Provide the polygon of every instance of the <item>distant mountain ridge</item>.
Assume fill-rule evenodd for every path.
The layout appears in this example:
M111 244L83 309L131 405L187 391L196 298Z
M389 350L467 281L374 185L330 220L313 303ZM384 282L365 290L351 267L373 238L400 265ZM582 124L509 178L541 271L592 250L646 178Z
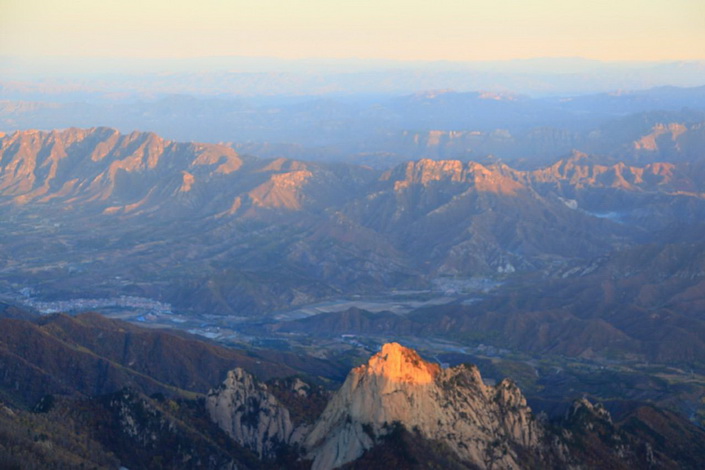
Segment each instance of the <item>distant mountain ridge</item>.
M32 223L37 237L49 243L45 260L18 259L12 276L32 278L43 269L59 270L42 289L70 292L80 285L95 285L95 275L102 280L92 295L114 296L116 292L164 300L184 308L231 314L244 310L253 313L309 302L341 292L369 292L377 289L421 286L437 275L509 275L515 272L554 271L562 266L588 263L620 246L657 240L674 223L693 231L705 213L703 178L705 166L697 162L627 164L577 153L555 164L534 170L519 170L502 163L421 160L404 163L386 172L350 165L314 163L282 159L268 160L242 156L223 145L171 142L151 133L122 134L107 128L45 132L36 131L16 132L0 138L0 207L18 227L8 239L4 254L11 260L28 248L22 225ZM95 249L108 264L95 265ZM277 284L261 282L268 276L281 281ZM122 279L133 284L126 290ZM29 222L37 216L43 223Z
M698 188L698 183L686 175L692 167L685 165L678 176L675 163L683 159L691 163L692 158L675 156L671 161L634 166L622 162L610 164L588 159L586 154L574 151L574 156L537 170L519 171L502 164L483 165L473 162L420 160L416 163L405 163L384 174L347 165L327 165L282 159L270 161L240 156L228 146L212 144L179 143L163 139L152 133L121 134L109 127L46 132L36 131L13 132L0 138L0 157L2 164L0 179L0 196L13 198L14 203L46 203L54 199L81 206L103 201L126 201L125 206L108 206L103 209L107 213L131 212L149 201L150 194L155 193L153 199L184 197L193 190L189 198L198 200L199 193L227 184L241 200L247 199L255 206L266 208L301 209L303 199L308 204L321 204L313 196L300 192L308 185L320 190L362 190L377 176L382 181L402 178L403 171L412 179L409 183L426 183L432 180L471 183L481 191L517 190L520 185L548 183L577 186L627 187L633 183L648 191L685 191ZM674 152L693 152L703 127L698 125L689 127L673 123L656 125L650 133L633 142L634 152L652 152L669 144ZM489 180L503 179L504 188L488 189ZM235 181L243 186L234 188L224 181ZM247 173L247 182L237 177ZM594 174L588 181L586 171ZM339 187L345 177L347 186ZM329 182L332 177L342 181Z
M90 96L99 99L107 99L117 91L133 96L142 94L187 93L199 96L228 95L240 96L275 95L316 95L400 93L410 93L423 89L491 90L496 91L512 90L522 93L543 95L596 93L614 90L628 90L672 85L679 86L701 86L705 64L703 60L658 61L602 61L578 57L558 57L487 61L407 61L376 59L308 59L294 60L266 57L224 57L132 59L114 58L110 61L71 57L36 57L29 63L20 57L4 56L0 69L8 80L4 92L10 96L24 92L21 96L51 95L63 90L75 98ZM99 81L90 79L99 71L108 76Z
M0 137L0 212L5 230L0 248L0 288L3 298L49 310L85 311L95 302L113 314L130 316L135 321L179 328L242 344L264 338L282 346L356 342L339 335L423 337L475 348L499 348L571 362L594 361L595 382L576 366L569 374L552 374L550 367L531 377L529 384L558 401L584 385L594 393L620 394L631 399L650 399L701 420L702 406L698 400L705 347L701 311L705 301L702 237L705 217L705 167L700 160L631 162L576 152L557 162L535 169L514 168L506 163L424 159L404 162L388 170L241 155L226 146L173 142L148 133L121 134L108 128L46 132L19 132ZM371 299L398 300L403 309L371 314L365 305ZM331 301L359 307L315 316L318 303ZM630 369L615 382L612 361L625 361ZM127 372L108 367L109 376ZM550 394L556 380L556 397Z
M574 149L625 159L624 148L648 133L654 125L676 123L688 126L705 121L704 76L690 88L660 87L643 90L638 87L614 86L608 92L585 95L568 93L553 97L539 98L506 91L511 89L419 86L400 93L378 94L345 94L302 95L299 90L292 96L198 96L185 90L167 94L160 92L130 99L123 94L101 97L99 92L89 93L81 100L59 86L57 93L13 97L13 83L4 88L7 98L0 101L0 129L17 130L31 128L52 129L74 127L112 126L128 134L134 129L150 130L171 139L204 142L232 142L239 150L263 157L346 162L356 160L372 166L386 168L409 159L419 158L481 160L491 155L507 162L525 161L535 166L550 163ZM650 152L654 158L663 159L660 152ZM231 86L227 79L219 87ZM402 83L407 77L392 83Z

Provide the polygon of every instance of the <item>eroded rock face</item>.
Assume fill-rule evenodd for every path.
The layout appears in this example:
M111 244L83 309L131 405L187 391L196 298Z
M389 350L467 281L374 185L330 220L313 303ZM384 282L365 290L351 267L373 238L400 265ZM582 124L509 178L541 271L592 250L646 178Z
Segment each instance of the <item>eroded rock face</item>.
M309 430L308 426L294 426L289 412L268 390L266 385L257 381L253 376L242 369L238 368L229 372L226 379L220 387L209 392L206 401L206 407L211 418L238 443L256 452L260 458L272 458L282 445L294 445L300 443Z
M445 369L425 361L413 350L391 342L365 364L352 370L344 383L321 412L327 393L321 395L299 379L288 379L262 384L241 369L232 370L221 387L208 393L207 408L212 419L239 443L255 451L264 459L275 457L281 448L290 459L304 458L295 464L302 467L312 461L312 470L330 470L354 462L360 468L384 468L389 458L409 456L408 462L422 460L431 468L468 468L513 470L540 468L700 468L704 451L702 430L675 416L647 407L639 408L624 421L615 423L603 406L582 399L575 402L562 421L546 426L535 420L520 390L508 379L494 386L485 385L476 366L466 365ZM137 431L128 415L122 426L134 435ZM291 404L290 412L282 403ZM310 400L318 395L318 404Z
M368 363L352 370L341 389L337 392L304 442L315 470L334 468L356 459L366 450L374 446L376 438L383 435L392 423L399 422L408 429L417 431L425 438L444 441L462 459L482 468L521 468L517 449L536 448L541 430L534 420L522 394L514 384L506 380L494 387L484 385L478 370L473 366L460 366L445 370L420 358L417 353L396 343L385 344L381 352L372 357Z

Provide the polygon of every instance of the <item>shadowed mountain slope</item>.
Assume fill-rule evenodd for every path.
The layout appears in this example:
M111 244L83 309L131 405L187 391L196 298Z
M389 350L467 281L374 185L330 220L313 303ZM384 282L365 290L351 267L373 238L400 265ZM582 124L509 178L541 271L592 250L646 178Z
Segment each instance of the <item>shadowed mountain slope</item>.
M147 394L164 393L191 396L202 394L225 376L226 372L236 366L244 367L264 378L288 376L300 372L332 377L341 375L334 365L316 359L284 353L265 351L257 353L234 350L210 344L196 338L175 333L141 328L122 322L108 319L97 314L88 313L73 317L58 315L43 317L34 322L10 319L0 319L0 360L4 372L2 379L4 393L10 393L4 399L31 407L46 394L92 396L115 392L128 386Z

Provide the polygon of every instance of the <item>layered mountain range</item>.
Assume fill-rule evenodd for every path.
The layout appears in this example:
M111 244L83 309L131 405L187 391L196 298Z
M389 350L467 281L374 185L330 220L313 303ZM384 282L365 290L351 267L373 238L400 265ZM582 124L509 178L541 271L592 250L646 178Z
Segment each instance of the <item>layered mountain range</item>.
M412 89L361 95L348 86L340 95L329 89L320 94L310 90L308 95L300 89L288 96L256 93L252 96L242 96L243 87L264 86L263 76L237 87L236 97L221 91L233 87L234 76L218 82L219 96L204 96L198 86L182 88L183 83L197 77L181 77L173 94L166 94L165 75L156 78L158 86L146 96L136 91L134 82L123 94L79 91L85 83L66 88L65 82L52 88L44 75L41 83L31 84L0 82L0 128L11 130L33 128L50 129L107 125L128 132L133 129L151 130L169 138L208 142L233 142L239 151L266 157L282 157L324 161L349 161L355 159L375 167L385 167L418 158L481 160L490 154L509 162L520 159L544 165L574 149L618 157L631 151L633 142L652 132L656 125L679 124L688 127L705 121L705 105L702 64L690 69L681 64L667 80L689 69L693 88L663 87L635 90L634 86L614 85L623 91L588 95L565 91L563 95L541 98L533 91L531 96L509 92L517 83L498 91L496 82L467 91L473 82L466 73L461 73L460 85L433 86L427 82ZM401 72L393 84L407 83L409 71ZM582 76L560 74L562 78Z
M270 340L283 349L300 347L323 358L336 357L342 335L361 335L380 342L387 338L423 338L453 342L452 364L472 359L488 347L522 353L519 364L489 356L482 365L493 372L521 367L520 381L534 400L567 401L584 390L607 399L651 400L702 423L703 359L705 355L703 225L705 213L704 162L697 157L697 128L666 124L634 140L635 154L623 161L577 152L537 169L519 169L503 164L424 159L406 162L387 170L240 155L227 145L172 142L150 133L123 134L107 128L17 132L0 137L0 207L4 230L0 253L0 286L4 299L45 313L99 308L115 316L193 332L242 346ZM404 294L414 301L401 310L354 308L289 316L290 309L338 299L384 299ZM95 366L107 385L127 373L121 366ZM667 146L682 157L667 163L643 156ZM146 391L160 394L164 388L161 378ZM561 374L567 361L577 361L570 375ZM37 370L27 381L50 381ZM580 361L595 361L586 373ZM80 356L89 369L93 358Z
M234 96L190 89L206 76L221 90L255 90L266 77L286 87L292 75L251 77L232 73L149 77L119 98L75 83L0 83L0 172L0 468L204 468L208 469L449 468L702 468L705 459L705 173L705 88L664 87L640 91L537 98L508 92L435 90L394 97L424 77L399 71L400 83L372 83L381 73L335 76L334 84L357 83L386 93L343 97L316 81L316 96ZM695 85L703 64L682 64L682 75ZM449 71L465 87L481 76ZM163 96L166 88L199 96ZM57 130L18 130L30 126Z
M611 162L578 153L549 166L524 172L505 165L423 160L405 163L385 172L362 167L243 157L227 146L172 142L148 133L121 134L106 127L86 130L16 132L0 139L0 203L9 223L3 255L5 282L32 284L51 296L135 294L166 301L182 309L213 313L248 315L335 295L424 286L438 275L472 276L587 268L597 258L626 247L669 239L675 229L678 239L694 241L703 213L703 165L698 162L629 164Z

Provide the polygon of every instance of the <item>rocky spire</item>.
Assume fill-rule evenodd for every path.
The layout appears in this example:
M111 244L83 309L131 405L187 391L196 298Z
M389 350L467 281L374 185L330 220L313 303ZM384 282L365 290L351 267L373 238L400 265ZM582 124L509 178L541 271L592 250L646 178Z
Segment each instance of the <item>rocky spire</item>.
M386 343L382 348L380 352L370 358L367 364L354 369L354 373L361 376L365 375L382 377L391 383L427 384L433 382L435 378L441 371L440 367L436 364L426 362L414 350L404 347L397 343Z
M209 392L206 401L206 407L212 420L230 435L238 443L253 450L262 458L272 458L281 445L298 444L309 429L305 426L294 426L288 410L270 393L266 385L258 381L250 374L238 368L229 372L226 379L220 387Z
M401 423L406 429L418 431L424 438L442 440L463 459L483 468L499 465L503 468L520 468L517 449L535 447L540 431L519 389L509 381L503 381L495 387L485 386L476 367L463 365L443 371L438 365L424 361L417 353L396 343L383 345L382 351L371 358L368 363L352 370L343 385L330 402L304 443L313 461L313 470L333 468L354 460L374 445L379 437L384 435L393 423Z

